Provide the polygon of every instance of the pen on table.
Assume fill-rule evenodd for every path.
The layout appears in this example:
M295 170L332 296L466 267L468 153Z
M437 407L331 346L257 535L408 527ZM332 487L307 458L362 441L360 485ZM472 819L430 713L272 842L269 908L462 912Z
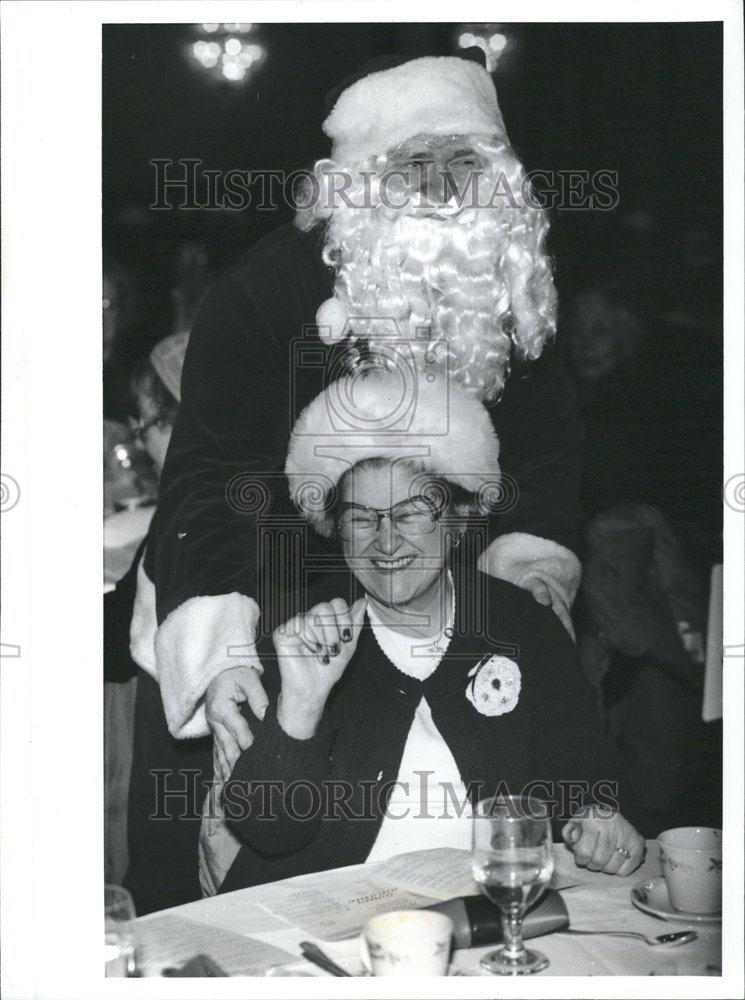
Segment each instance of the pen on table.
M300 942L301 952L306 959L326 971L335 976L349 976L351 975L335 963L319 948L311 942L305 941Z

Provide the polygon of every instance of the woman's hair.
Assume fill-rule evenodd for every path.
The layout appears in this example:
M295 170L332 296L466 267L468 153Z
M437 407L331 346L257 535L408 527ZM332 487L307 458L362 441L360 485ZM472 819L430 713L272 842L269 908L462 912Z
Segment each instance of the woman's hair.
M475 497L459 485L432 475L424 470L421 464L412 459L394 459L378 456L360 461L344 472L335 489L330 491L325 514L335 525L336 516L344 491L345 482L353 470L360 469L381 470L394 465L405 468L414 475L410 496L423 495L444 503L447 513L463 521L461 531L465 530L468 517L479 509Z
M481 207L470 225L448 224L448 245L438 254L437 242L447 233L437 221L420 223L412 240L406 241L411 228L405 216L392 220L379 212L381 178L386 174L386 155L370 160L371 172L362 173L362 168L320 159L313 169L315 185L307 178L308 206L298 208L295 225L306 231L319 224L324 226L324 262L337 270L336 294L352 319L354 332L374 346L390 335L390 316L403 324L402 334L427 349L418 331L430 322L437 338L445 337L448 374L487 402L497 398L505 383L513 344L519 358L535 360L556 330L556 296L551 263L546 247L549 219L533 198L528 176L510 145L499 140L473 136L471 141L484 166L475 185ZM353 182L339 197L334 186L340 174Z
M131 377L129 385L130 404L134 416L139 419L141 405L143 400L147 401L148 405L158 413L160 419L165 423L173 425L179 408L179 403L166 387L153 367L150 361L146 360L140 364Z

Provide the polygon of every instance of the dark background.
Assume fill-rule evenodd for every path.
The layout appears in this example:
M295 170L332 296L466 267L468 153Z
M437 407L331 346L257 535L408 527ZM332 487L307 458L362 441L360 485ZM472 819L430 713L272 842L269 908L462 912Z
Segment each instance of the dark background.
M703 568L717 557L720 543L721 419L722 32L720 23L670 24L510 24L499 27L511 42L494 75L509 136L527 169L615 170L619 173L620 204L611 212L559 211L552 214L551 244L563 308L580 290L610 281L650 328L649 349L609 394L585 393L585 416L595 428L588 438L586 504L589 511L615 499L641 499L656 503L681 526ZM105 253L129 270L136 293L129 334L133 355L142 353L173 328L174 259L181 244L192 240L202 243L215 273L230 265L255 240L293 216L289 206L273 211L153 211L154 158L200 158L205 169L293 170L330 152L321 130L326 92L368 59L384 53L454 54L458 25L274 24L255 26L254 40L266 49L265 60L241 84L217 81L190 61L186 50L196 38L192 25L111 25L103 29L103 236ZM615 470L611 483L589 480L618 442L626 442L630 463ZM628 476L627 495L616 496ZM630 438L630 412L636 425Z

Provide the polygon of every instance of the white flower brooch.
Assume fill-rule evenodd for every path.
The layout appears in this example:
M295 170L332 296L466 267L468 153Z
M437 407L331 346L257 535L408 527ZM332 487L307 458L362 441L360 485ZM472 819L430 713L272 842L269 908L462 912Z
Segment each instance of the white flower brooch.
M521 687L521 673L517 663L505 656L493 655L472 668L467 676L473 677L466 689L466 696L480 714L488 716L498 716L512 711L517 705Z

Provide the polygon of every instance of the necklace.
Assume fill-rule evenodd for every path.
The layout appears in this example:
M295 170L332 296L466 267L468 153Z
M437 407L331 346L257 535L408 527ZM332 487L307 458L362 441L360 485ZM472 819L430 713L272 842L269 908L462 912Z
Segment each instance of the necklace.
M378 644L389 657L395 660L394 649L404 646L408 649L408 656L413 656L420 664L423 669L426 661L435 661L430 669L435 667L447 649L454 633L455 605L455 593L451 574L448 571L448 583L450 590L450 597L448 613L445 625L434 637L424 637L420 639L397 632L383 623L369 604L368 613Z

